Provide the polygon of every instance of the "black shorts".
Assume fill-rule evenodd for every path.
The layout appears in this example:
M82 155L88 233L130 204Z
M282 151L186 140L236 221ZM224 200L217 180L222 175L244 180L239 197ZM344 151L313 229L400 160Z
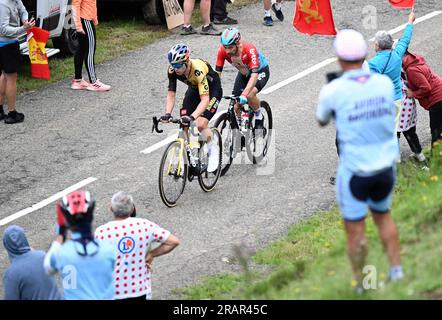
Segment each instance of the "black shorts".
M17 73L20 65L20 51L18 42L14 42L5 46L0 47L0 71L8 74Z
M197 108L201 100L198 89L193 88L189 87L185 94L182 107L180 111L180 116L190 116ZM209 96L210 98L208 107L201 116L209 120L209 122L216 112L222 97L222 89L220 83L209 87L209 92L210 92Z
M238 72L237 76L236 77L232 94L236 96L240 96L243 91L246 87L250 78L250 76L245 76L242 74ZM262 89L263 89L267 82L268 82L270 75L269 67L267 66L258 72L258 79L255 85L259 93Z

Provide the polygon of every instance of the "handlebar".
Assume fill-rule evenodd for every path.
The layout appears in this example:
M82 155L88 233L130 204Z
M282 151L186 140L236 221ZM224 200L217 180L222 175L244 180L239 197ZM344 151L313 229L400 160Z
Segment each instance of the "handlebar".
M239 96L231 95L227 95L229 96L223 96L223 99L232 100L236 101L234 102L239 102Z
M152 119L153 120L152 131L153 132L161 133L164 131L160 129L159 130L158 126L161 122L162 123L155 115ZM182 124L181 119L179 118L170 118L168 122L168 123L181 124ZM194 126L195 128L194 122L191 122L190 125L193 133L194 131Z

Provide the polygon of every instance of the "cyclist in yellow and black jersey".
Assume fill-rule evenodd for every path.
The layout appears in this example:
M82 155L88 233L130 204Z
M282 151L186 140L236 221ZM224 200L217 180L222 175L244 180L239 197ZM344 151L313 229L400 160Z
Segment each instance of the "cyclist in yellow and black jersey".
M188 85L180 112L181 122L189 125L191 121L195 121L197 127L203 138L208 140L209 146L209 155L208 172L212 172L216 170L218 166L219 156L219 150L210 143L212 138L212 133L208 126L209 121L215 114L222 96L222 91L221 82L219 76L213 69L208 62L201 59L190 59L190 50L185 44L177 44L168 51L168 58L170 65L168 69L168 74L169 82L165 115L159 119L163 122L167 122L172 118L171 114L174 107L176 97L177 79Z

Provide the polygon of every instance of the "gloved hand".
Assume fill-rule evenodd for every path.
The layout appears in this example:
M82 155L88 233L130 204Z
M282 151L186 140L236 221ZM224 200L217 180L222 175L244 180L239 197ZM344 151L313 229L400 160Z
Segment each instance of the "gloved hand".
M247 97L246 97L242 95L239 97L239 103L242 104L247 104L248 102Z
M56 233L57 235L61 235L64 238L62 239L66 239L67 229L67 224L62 211L59 203L57 201L56 208L57 222L56 229Z
M169 122L169 121L172 117L170 113L166 113L166 114L160 117L160 121L163 122Z
M190 116L185 116L181 117L181 120L182 124L183 124L187 125L191 123L189 122L195 121L195 119L192 115Z

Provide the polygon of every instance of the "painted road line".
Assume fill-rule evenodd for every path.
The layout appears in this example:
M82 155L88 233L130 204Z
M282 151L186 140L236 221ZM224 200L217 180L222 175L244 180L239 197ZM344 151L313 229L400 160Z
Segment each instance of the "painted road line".
M299 73L291 77L272 86L262 91L261 94L265 95L273 92L295 81L299 80L316 71L324 67L337 61L337 57L333 57L325 60Z
M85 186L97 180L97 178L91 177L81 181L74 185L73 185L62 191L57 193L50 197L44 200L18 212L7 217L1 220L0 221L0 226L3 226L17 219L35 211L40 209L57 200L68 194Z
M177 135L171 135L171 136L141 151L139 152L143 154L148 154L153 152L158 149L161 148L166 145L173 141L177 138Z
M425 21L435 17L441 14L442 14L442 11L435 11L433 12L428 14L424 16L417 18L414 24L417 24ZM392 35L403 30L404 30L407 25L407 23L388 31L388 33ZM370 41L374 41L374 37L369 40Z
M299 80L316 71L338 60L335 58L329 58L295 75L272 86L262 91L261 94L265 95L273 92L295 81ZM435 17L441 14L442 11L435 11L419 18L417 18L414 24L417 24ZM393 29L388 31L392 35L405 29L407 23L397 27ZM372 38L368 41L374 41L374 38Z

